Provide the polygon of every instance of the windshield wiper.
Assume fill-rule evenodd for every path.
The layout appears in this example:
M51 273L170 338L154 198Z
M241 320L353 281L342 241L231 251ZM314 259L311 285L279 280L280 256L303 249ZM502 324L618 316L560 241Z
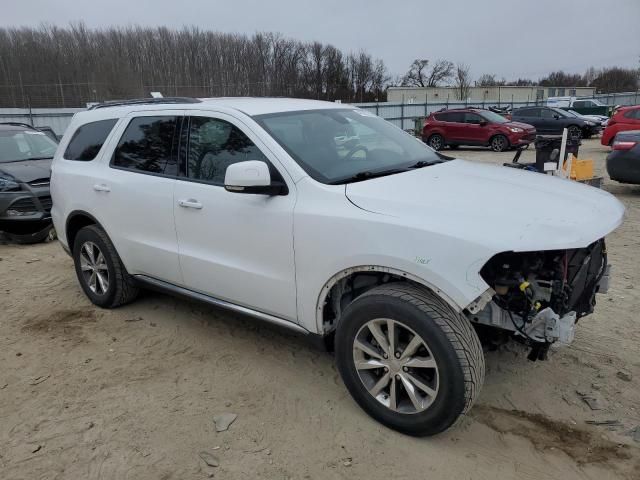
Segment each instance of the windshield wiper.
M359 172L352 176L347 178L338 180L330 183L335 185L356 182L366 180L373 178L385 176L390 175L397 173L405 172L408 170L405 168L395 168L397 169L392 169L374 172L372 171L363 171Z

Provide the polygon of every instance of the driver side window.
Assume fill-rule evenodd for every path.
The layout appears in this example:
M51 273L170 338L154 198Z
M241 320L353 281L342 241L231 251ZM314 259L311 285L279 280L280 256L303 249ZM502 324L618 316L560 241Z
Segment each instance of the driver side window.
M239 128L224 120L207 117L191 117L189 122L186 176L191 179L198 180L223 186L227 167L235 163L252 160L257 160L269 163L266 157L258 148Z

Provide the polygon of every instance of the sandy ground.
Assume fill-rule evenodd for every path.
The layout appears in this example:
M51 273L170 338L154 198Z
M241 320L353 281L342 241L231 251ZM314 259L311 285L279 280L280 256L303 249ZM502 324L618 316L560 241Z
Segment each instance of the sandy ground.
M549 362L528 363L524 352L513 345L487 354L487 381L476 406L457 429L429 439L410 438L386 429L366 416L350 398L337 373L331 355L311 347L304 339L229 313L180 299L149 293L131 305L111 311L98 309L89 303L77 284L71 260L55 242L33 246L0 245L0 478L7 479L199 479L211 476L223 479L340 479L344 478L445 479L640 479L640 327L637 322L640 286L640 188L607 182L605 186L627 205L626 223L609 238L608 244L614 272L610 293L600 296L595 314L582 320L573 346L555 352ZM459 150L457 156L477 161L509 161L514 153L494 154L481 149ZM595 158L602 173L607 150L595 140L584 143L581 156ZM228 431L216 433L213 417L226 411L239 415ZM208 467L199 455L202 451L216 456L220 466ZM593 396L601 410L591 410L577 392ZM514 202L514 208L528 207L526 193ZM589 425L587 421L613 421L613 425ZM632 430L639 427L634 441Z

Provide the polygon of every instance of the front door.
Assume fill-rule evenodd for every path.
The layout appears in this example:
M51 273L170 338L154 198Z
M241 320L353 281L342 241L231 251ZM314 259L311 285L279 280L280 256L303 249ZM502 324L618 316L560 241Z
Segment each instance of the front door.
M227 301L296 322L296 293L293 242L293 212L295 201L295 188L292 181L286 180L273 155L242 122L224 113L201 112L190 116L183 137L188 146L184 153L186 165L184 176L176 181L174 196L174 210L179 247L180 263L187 288ZM230 164L249 160L265 161L270 167L272 179L280 177L288 184L289 194L275 196L230 192L224 189L225 170Z

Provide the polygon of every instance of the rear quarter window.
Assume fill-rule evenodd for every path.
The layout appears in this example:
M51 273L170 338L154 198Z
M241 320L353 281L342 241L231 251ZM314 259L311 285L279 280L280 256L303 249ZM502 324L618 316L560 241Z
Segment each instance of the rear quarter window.
M66 149L63 157L68 160L83 161L89 161L94 160L101 149L106 139L109 135L116 123L118 119L108 119L87 123L80 126L74 133Z

